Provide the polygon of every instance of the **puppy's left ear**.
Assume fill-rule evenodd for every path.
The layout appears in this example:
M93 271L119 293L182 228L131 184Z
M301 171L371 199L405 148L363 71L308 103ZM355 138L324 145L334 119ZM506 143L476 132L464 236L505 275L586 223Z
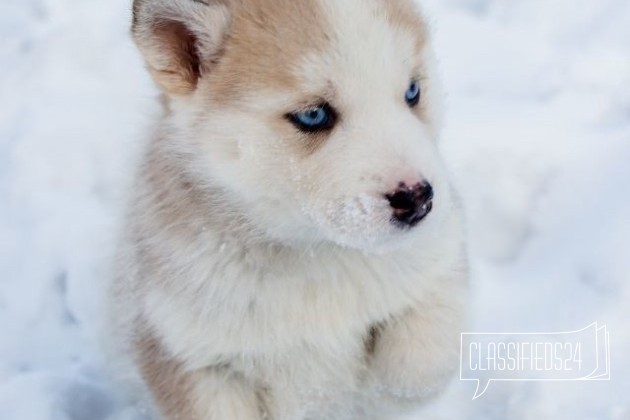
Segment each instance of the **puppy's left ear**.
M184 96L193 92L203 74L212 70L212 66L218 59L224 44L230 24L230 12L227 4L228 0L134 0L132 34L135 42L143 55L149 71L160 88L169 96Z

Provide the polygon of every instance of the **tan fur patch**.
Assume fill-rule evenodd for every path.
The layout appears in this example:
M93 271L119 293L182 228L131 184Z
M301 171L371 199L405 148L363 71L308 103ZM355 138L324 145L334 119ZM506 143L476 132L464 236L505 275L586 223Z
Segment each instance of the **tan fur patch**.
M384 12L389 23L395 28L405 30L413 36L416 43L416 47L418 54L428 41L428 32L425 24L422 19L417 7L412 0L378 0L380 6Z
M234 6L231 30L226 46L224 55L215 69L209 76L213 99L219 103L233 99L243 92L252 89L268 89L279 88L290 89L296 86L296 82L292 67L302 57L311 52L323 49L329 42L326 18L316 0L241 0Z
M187 373L179 362L175 361L166 353L156 337L147 328L142 328L140 336L136 343L137 362L144 380L150 388L153 396L161 411L167 418L192 420L196 419L194 406L195 402L190 399L193 394L196 381L194 373Z

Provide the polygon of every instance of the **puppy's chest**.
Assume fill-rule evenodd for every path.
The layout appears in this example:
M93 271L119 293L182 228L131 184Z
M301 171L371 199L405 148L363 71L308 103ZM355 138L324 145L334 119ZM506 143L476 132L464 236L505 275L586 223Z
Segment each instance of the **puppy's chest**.
M413 270L408 270L405 276L382 261L369 263L333 258L310 258L302 262L272 259L255 264L224 253L220 258L188 264L186 270L179 270L177 287L181 290L182 282L186 282L185 293L174 294L168 290L155 291L149 294L147 309L156 326L161 325L165 336L177 352L192 352L204 359L217 359L230 354L247 354L264 357L283 353L304 345L324 353L337 354L359 351L372 325L403 312L421 292Z
M214 272L213 278L208 278L209 288L215 292L223 290L223 301L216 300L217 308L229 317L230 312L243 317L240 319L257 331L264 331L270 334L288 334L307 337L312 334L316 340L321 340L322 335L336 335L364 330L373 324L404 310L421 291L418 280L412 277L420 274L411 269L404 276L400 274L399 267L393 268L396 262L384 260L376 261L340 261L336 259L323 257L314 257L300 263L268 260L265 265L253 267L236 263L234 267L225 266L224 270Z

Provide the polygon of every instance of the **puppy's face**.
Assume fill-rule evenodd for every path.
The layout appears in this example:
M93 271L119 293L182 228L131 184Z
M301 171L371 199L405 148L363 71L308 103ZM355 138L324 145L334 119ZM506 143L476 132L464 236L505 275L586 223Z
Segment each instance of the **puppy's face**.
M340 245L369 250L396 246L422 236L450 210L450 191L437 152L435 138L439 97L424 24L409 0L241 0L205 3L177 0L181 5L161 14L145 0L136 5L135 38L145 53L150 69L171 99L171 121L177 144L192 156L190 166L201 179L228 192L242 214L274 240L299 244L331 241Z

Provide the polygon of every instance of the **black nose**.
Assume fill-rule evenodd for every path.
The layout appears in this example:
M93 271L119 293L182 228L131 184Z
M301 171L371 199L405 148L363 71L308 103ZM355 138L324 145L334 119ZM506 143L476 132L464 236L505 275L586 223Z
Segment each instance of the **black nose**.
M386 195L393 210L393 214L392 221L404 227L412 227L416 225L429 214L432 209L432 200L434 195L432 186L426 182L417 184L412 187L407 186L405 183L401 183L395 191Z

